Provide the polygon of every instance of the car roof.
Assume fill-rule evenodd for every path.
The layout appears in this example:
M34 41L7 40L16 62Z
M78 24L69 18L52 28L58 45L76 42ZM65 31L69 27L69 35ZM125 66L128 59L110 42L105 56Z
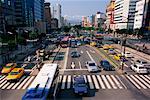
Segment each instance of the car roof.
M110 62L107 60L101 60L104 62Z
M6 66L12 66L13 64L14 63L10 63L6 64Z
M23 68L15 68L11 71L14 72L18 72L19 70L23 70Z
M93 61L88 61L88 63L96 63Z

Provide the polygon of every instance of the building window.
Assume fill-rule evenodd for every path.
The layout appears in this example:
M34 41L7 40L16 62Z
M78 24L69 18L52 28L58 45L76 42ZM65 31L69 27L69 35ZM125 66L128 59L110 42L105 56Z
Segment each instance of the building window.
M8 1L8 5L10 6L11 5L11 1L9 0Z
M3 4L4 2L4 0L0 0Z

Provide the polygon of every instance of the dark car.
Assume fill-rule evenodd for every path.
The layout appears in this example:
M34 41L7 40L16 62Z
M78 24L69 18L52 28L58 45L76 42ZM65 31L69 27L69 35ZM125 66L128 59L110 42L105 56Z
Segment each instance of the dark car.
M112 70L112 66L110 64L107 60L102 60L100 63L104 70L108 70L108 71Z
M80 55L77 51L73 51L72 53L71 51L71 57L76 58L76 57L80 57Z
M82 94L87 94L88 92L88 87L85 81L83 76L76 76L78 77L74 77L73 82L73 89L75 94L84 95Z

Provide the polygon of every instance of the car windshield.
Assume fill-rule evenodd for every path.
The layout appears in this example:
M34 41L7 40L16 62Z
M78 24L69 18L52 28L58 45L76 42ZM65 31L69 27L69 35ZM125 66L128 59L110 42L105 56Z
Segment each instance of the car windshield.
M19 72L11 72L10 75L15 75L19 74Z
M89 66L95 66L95 63L89 63Z
M105 61L104 60L104 65L109 65L109 62Z
M84 84L78 84L79 87L84 87L86 85Z
M145 69L145 67L139 67L139 69Z

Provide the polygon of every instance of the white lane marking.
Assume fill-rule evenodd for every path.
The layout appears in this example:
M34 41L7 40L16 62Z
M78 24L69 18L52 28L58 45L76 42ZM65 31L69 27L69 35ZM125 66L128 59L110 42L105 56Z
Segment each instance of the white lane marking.
M17 88L17 89L21 89L22 86L27 82L30 77L29 75L22 83L21 81L21 83Z
M138 79L139 80L145 85L149 88L150 88L150 85L142 79L137 75L135 75L136 79L137 77Z
M137 79L132 75L129 76L132 77L142 88L146 89L148 88L144 85Z
M0 84L4 82L6 80L5 76L0 82Z
M82 55L83 53L83 51L81 50Z
M83 75L85 82L86 84L87 82L87 80L86 75Z
M101 75L102 78L108 89L111 89L111 87L106 78L104 75Z
M65 89L65 85L67 77L65 74L63 77L61 88L61 89Z
M121 80L118 75L115 75L118 81L122 84L125 89L127 89L127 88L123 82ZM120 76L125 77L123 75Z
M133 84L139 89L141 89L141 87L137 84L127 75L126 76L130 81L131 83L132 81L132 85Z
M79 62L79 66L81 70L82 69L80 60Z
M116 85L114 83L108 74L107 76L106 74L106 77L111 84L114 89L117 89Z
M111 76L111 77L119 88L122 89L123 89L123 88L116 78L112 75Z
M7 76L1 76L0 79L1 80Z
M92 76L95 86L96 89L100 89L99 85L95 76L96 75L92 75Z
M27 77L25 76L23 76L20 81L15 84L12 88L12 89L16 89L19 84Z
M142 75L139 76L143 78L141 79L143 79L148 83L150 84L150 80L149 80Z
M71 85L71 75L68 76L67 89L70 89Z
M15 83L11 83L6 89L11 89L12 86L16 84Z
M75 69L75 63L73 62L71 62L71 68L74 69Z
M92 62L93 61L96 62L94 60L88 51L86 51L88 55Z
M89 69L61 69L58 71L87 71Z
M90 52L95 53L95 51L94 50L90 50Z
M8 82L0 89L4 89L10 84L12 83Z
M150 77L148 75L144 75L146 78L150 80Z
M69 48L67 48L67 52L66 52L64 64L63 69L66 69L67 65L68 58L69 54ZM63 72L64 74L64 71Z
M90 89L94 89L94 84L93 86L92 80L90 75L87 75L89 85Z
M97 78L99 82L102 89L106 89L104 84L100 76L98 75L97 74Z
M34 78L36 77L34 76L32 76L23 87L22 89L26 89Z
M0 83L0 87L1 89L3 85L7 83L7 80L5 80L1 85Z

